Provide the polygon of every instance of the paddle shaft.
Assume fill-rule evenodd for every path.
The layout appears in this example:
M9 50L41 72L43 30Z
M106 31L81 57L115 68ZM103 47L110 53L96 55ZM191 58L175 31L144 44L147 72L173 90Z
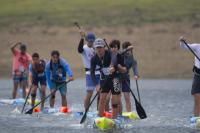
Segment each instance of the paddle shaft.
M23 113L25 107L28 99L30 95L31 91L33 85L31 85L31 86L28 93L27 98L26 96L25 102L22 109L21 113Z
M136 85L138 96L139 101L141 104L140 94L138 84L138 80L136 78L135 83L136 81ZM134 59L132 49L131 51L132 61Z
M43 99L37 104L35 105L30 109L26 112L26 114L31 111L36 107L46 100L47 99L54 93L59 89L55 89L55 90L48 95L48 96ZM66 84L70 82L69 79L68 81L63 83L64 84Z
M80 122L81 125L84 121L85 121L87 116L87 111L88 113L89 109L93 102L99 94L99 93L98 91L95 95L86 109L84 114Z
M105 38L103 39L106 45L106 46L110 52L110 47L109 47L107 42Z
M136 84L137 91L138 95L139 102L141 103L140 94L138 84L138 80L135 80Z
M79 24L77 23L79 22L74 22L74 24L80 31L81 29L81 28Z
M187 43L185 40L180 40L184 42L184 43L193 54L200 62L200 59L196 54Z

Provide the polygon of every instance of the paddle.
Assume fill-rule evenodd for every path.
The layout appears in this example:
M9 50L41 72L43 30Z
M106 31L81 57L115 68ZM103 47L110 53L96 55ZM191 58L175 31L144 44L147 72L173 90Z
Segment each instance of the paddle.
M196 54L187 43L186 41L182 39L181 41L184 42L184 43L193 54L200 62L200 59Z
M31 86L28 93L27 98L26 96L25 102L22 109L21 113L23 113L25 107L28 99L30 95L31 91L33 85L31 85Z
M135 80L136 84L137 91L139 100L139 104L140 102L141 104L140 95L138 84L138 80Z
M138 101L135 96L129 85L127 81L126 82L126 83L135 101L136 109L137 112L139 117L142 119L148 118L147 117L146 113L142 106Z
M36 107L47 99L54 93L59 89L56 89L46 97L39 102L39 103L35 105L24 114L32 114L34 108ZM62 86L63 85L65 85L71 81L69 80L65 82L61 85L60 89Z
M74 24L80 31L81 29L81 28L79 24L77 23L79 22L74 22Z
M87 117L87 113L88 113L90 107L95 99L99 94L99 92L97 92L93 98L89 105L85 111L85 112L81 119L80 124L84 123Z
M137 94L138 92L139 103L141 103L140 96L140 94L138 84L138 80L136 78L135 83L136 81ZM134 59L132 49L131 52L132 59Z

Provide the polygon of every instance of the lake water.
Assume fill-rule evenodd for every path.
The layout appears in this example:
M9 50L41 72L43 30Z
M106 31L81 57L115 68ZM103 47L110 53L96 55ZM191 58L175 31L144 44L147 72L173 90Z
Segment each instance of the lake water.
M188 133L199 132L189 127L189 119L192 114L193 99L190 93L190 90L192 82L191 80L139 80L139 86L142 104L146 111L148 118L144 120L140 120L129 123L125 128L116 130L109 132L144 133L184 133ZM0 105L0 133L33 133L37 132L44 133L73 133L82 132L80 133L97 132L101 132L100 130L94 129L89 125L86 124L87 122L83 125L78 124L81 118L75 117L71 114L67 115L51 115L39 114L27 115L14 112L13 111L16 107L16 106L6 105ZM83 101L85 93L85 89L84 88L85 84L83 79L78 79L68 84L68 92L67 96L69 109L74 112L79 111L83 111ZM11 98L12 80L0 80L0 99L5 98ZM59 93L57 93L56 100L56 106L59 107L60 105L60 98ZM137 97L136 89L134 80L131 84L133 90ZM92 104L91 111L96 109L96 103ZM132 104L133 110L135 106L133 98L132 100ZM17 109L21 111L21 106L17 106ZM49 106L48 101L47 101L45 106ZM46 92L49 94L49 91Z

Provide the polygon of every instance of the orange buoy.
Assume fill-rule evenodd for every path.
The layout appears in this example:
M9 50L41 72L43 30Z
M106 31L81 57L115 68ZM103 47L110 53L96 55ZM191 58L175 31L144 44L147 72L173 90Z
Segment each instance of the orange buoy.
M112 118L113 114L112 116L112 113L105 111L103 114L104 117L108 118Z
M35 107L33 110L34 114L35 113L41 112L40 111L39 107Z
M64 113L68 113L69 112L68 107L64 106L60 107L60 112Z

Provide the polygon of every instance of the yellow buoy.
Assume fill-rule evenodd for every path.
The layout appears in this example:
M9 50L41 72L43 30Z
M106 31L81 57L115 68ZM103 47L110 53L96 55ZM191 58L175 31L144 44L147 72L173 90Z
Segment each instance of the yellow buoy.
M32 104L32 101L30 97L27 101L28 104ZM40 101L41 100L35 99L35 105L39 103Z
M96 117L95 122L96 127L100 129L101 130L108 130L113 128L115 124L115 122L111 119L104 117L99 117L101 118L97 118Z
M123 112L122 115L123 116L133 120L139 119L138 115L134 112Z

